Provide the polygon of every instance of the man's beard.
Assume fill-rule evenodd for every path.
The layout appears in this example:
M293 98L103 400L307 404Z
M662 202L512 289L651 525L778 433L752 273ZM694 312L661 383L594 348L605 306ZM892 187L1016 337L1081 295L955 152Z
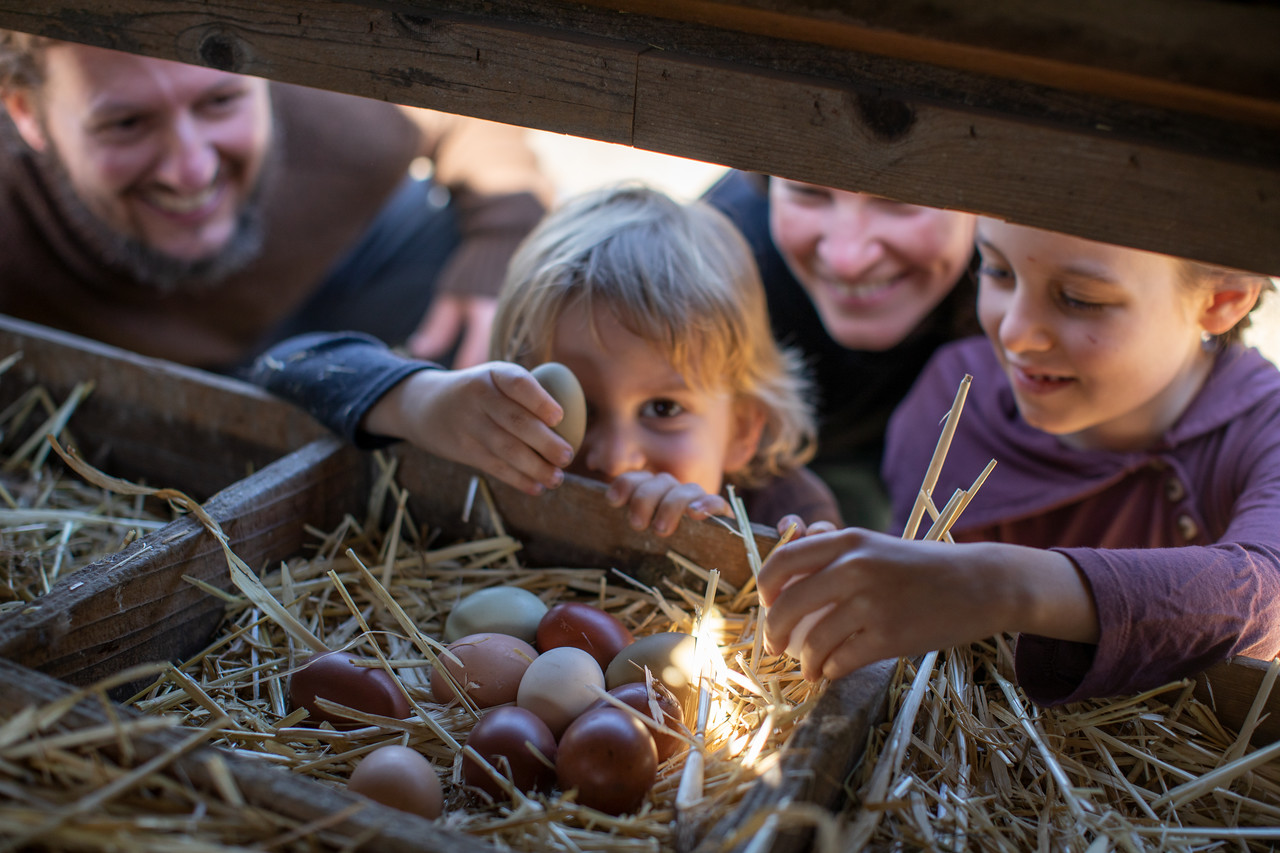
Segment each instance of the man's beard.
M161 294L192 293L206 291L247 266L261 254L265 230L262 198L273 158L269 153L251 194L238 211L234 232L226 244L212 255L193 260L181 259L154 249L141 240L122 234L97 217L78 196L60 157L51 147L47 153L34 152L35 161L54 201L64 216L68 230L108 265Z

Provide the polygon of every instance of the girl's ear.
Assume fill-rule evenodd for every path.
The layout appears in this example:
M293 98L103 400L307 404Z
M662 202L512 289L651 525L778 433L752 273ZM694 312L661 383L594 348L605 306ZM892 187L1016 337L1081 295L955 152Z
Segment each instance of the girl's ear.
M5 93L3 100L6 109L20 135L30 148L42 153L47 148L47 139L37 113L32 93L25 89L18 89Z
M741 399L735 404L731 436L726 450L723 468L726 474L732 474L742 470L750 463L758 450L767 418L763 406L755 399Z
M1260 295L1262 287L1262 280L1258 275L1228 273L1223 275L1214 290L1201 316L1201 324L1205 331L1213 335L1222 335L1229 331L1252 310Z

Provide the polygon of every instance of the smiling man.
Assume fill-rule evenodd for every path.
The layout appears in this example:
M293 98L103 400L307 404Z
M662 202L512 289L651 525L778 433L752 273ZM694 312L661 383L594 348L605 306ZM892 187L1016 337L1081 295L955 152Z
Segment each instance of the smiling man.
M483 360L495 295L513 248L541 217L549 191L521 129L262 80L206 68L0 30L0 88L9 119L0 118L0 236L0 311L155 356L216 370L232 370L283 337L305 330L363 330L429 358L458 347L455 363ZM414 180L408 168L420 156L433 160L434 179Z

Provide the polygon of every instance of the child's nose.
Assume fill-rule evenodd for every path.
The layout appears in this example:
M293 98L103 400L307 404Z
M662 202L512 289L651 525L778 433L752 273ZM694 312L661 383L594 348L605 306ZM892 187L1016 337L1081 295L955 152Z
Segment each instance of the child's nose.
M1042 305L1032 297L1019 291L1010 296L999 324L999 339L1005 349L1016 352L1045 351L1052 346L1053 335Z
M194 118L189 116L180 116L174 120L165 136L160 161L155 173L157 180L177 192L196 191L211 185L218 168L219 156L216 146Z
M583 451L580 455L590 472L606 480L611 480L629 471L644 470L645 456L639 443L629 429L618 425L598 424L589 427L584 440Z

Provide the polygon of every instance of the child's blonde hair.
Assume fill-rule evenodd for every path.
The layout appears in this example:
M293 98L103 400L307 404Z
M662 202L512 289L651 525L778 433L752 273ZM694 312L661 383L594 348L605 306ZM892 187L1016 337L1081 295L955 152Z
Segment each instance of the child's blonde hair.
M603 306L629 331L658 347L694 389L729 389L737 398L757 401L767 416L758 452L742 471L726 472L727 481L746 488L804 465L813 455L817 430L801 363L795 352L779 348L772 336L764 290L750 249L734 225L720 212L700 201L683 206L656 190L629 184L581 194L556 209L527 237L512 259L500 297L491 340L491 357L532 367L549 359L556 321L567 308L581 304L599 341L593 310Z

